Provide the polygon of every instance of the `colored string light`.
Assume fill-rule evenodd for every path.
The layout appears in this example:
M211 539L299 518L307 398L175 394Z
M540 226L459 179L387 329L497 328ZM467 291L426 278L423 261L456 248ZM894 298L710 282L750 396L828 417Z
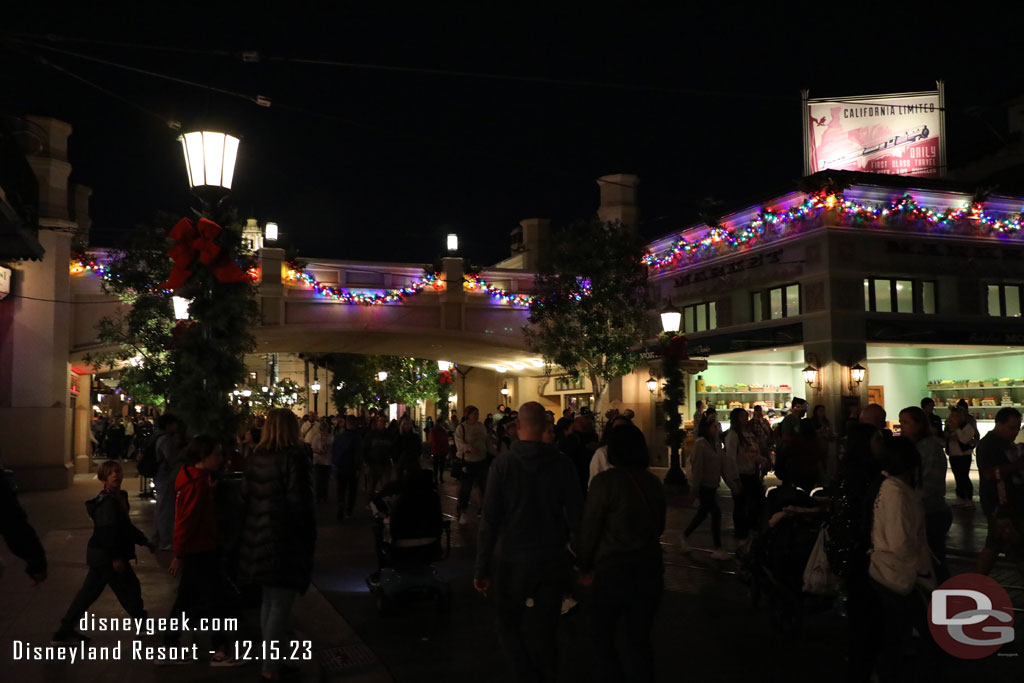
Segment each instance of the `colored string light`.
M406 286L396 289L390 289L383 293L375 292L353 292L331 286L323 283L293 264L289 264L286 276L287 281L300 283L310 286L317 295L332 300L347 304L368 306L395 303L399 303L407 297L417 294L426 289L440 290L444 288L444 282L437 273L427 274Z
M753 245L770 233L774 235L785 234L802 222L817 220L827 211L834 211L841 225L866 226L882 226L896 222L907 224L923 224L926 229L943 231L962 226L969 227L974 235L1004 237L1012 233L1020 233L1024 225L1021 214L1012 217L1000 218L986 214L981 203L973 202L963 207L953 207L940 211L921 206L909 193L888 204L866 205L847 199L840 193L818 193L809 197L795 207L779 212L765 210L747 224L730 229L718 227L712 228L698 240L689 241L681 236L673 245L663 252L646 254L643 258L645 265L657 269L682 265L710 254L718 255L730 251L737 251Z
M473 292L486 292L490 297L503 303L509 304L516 307L523 307L528 308L535 301L535 297L529 294L515 293L499 288L487 282L475 275L468 274L464 276L464 281L463 285L465 290Z

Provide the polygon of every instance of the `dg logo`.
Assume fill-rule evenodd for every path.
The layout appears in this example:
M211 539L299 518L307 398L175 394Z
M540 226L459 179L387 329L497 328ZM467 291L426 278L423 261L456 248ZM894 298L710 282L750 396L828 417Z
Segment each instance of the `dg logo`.
M950 654L961 659L979 659L992 655L1004 645L1014 641L1013 614L1012 603L1006 590L990 577L978 574L962 574L950 578L932 593L928 614L930 631L937 644Z

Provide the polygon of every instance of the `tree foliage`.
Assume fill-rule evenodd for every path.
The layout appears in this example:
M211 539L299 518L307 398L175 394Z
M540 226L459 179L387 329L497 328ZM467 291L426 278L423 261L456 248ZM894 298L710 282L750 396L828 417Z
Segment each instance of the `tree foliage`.
M573 375L585 375L591 380L598 409L610 381L632 371L640 362L638 348L645 339L645 315L650 306L647 291L647 272L641 260L644 250L642 238L617 223L603 223L596 219L575 224L552 235L550 256L535 278L535 301L530 310L529 325L523 328L528 344L533 351L542 355L547 363L563 367Z
M175 330L170 357L174 369L168 393L172 409L185 423L190 433L203 433L225 437L233 435L239 416L228 397L236 387L245 383L247 376L243 356L254 348L255 344L250 328L258 319L255 286L252 282L220 282L211 270L197 258L193 262L191 276L174 294L191 300L188 324L179 324ZM216 210L209 218L224 227L216 242L245 270L256 264L252 256L241 249L241 225L232 214L218 215Z
M375 408L382 411L391 403L413 404L421 400L436 400L438 396L438 369L435 361L397 356L386 356L351 354L328 354L318 358L317 362L328 368L332 374L332 400L340 413L348 409ZM379 381L376 374L382 370L388 373L386 380Z
M163 406L167 395L171 373L169 346L175 321L170 299L157 289L171 271L165 245L167 230L171 223L170 216L160 215L152 224L141 226L131 234L126 247L115 255L109 266L110 277L102 281L102 289L106 294L117 297L122 305L117 313L100 321L97 327L97 337L105 349L86 356L86 361L101 370L121 369L119 387L139 402Z

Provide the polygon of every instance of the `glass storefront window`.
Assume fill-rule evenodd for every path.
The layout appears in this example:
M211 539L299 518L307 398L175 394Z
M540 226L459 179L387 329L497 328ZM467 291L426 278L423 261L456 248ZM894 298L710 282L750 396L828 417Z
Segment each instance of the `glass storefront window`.
M892 305L890 288L891 280L874 280L875 307L875 311L882 312L892 312Z
M778 319L783 317L783 310L782 289L779 288L770 290L770 319Z
M707 330L707 304L700 304L695 307L696 311L696 328L699 333Z
M922 312L925 314L935 314L935 283L930 281L922 282Z
M1020 288L1015 285L1004 287L1005 305L1005 315L1011 317L1021 317L1020 296Z
M785 288L786 300L786 316L795 316L800 314L800 294L799 285L790 285Z
M991 316L999 316L1002 314L1000 302L999 289L999 285L988 285L987 289L988 293L988 314Z
M717 329L717 319L716 302L711 302L708 304L709 310L709 329Z
M692 333L696 331L695 320L695 307L691 306L685 308L684 312L685 324L685 333Z
M903 313L913 313L913 285L912 281L906 280L896 280L896 312Z

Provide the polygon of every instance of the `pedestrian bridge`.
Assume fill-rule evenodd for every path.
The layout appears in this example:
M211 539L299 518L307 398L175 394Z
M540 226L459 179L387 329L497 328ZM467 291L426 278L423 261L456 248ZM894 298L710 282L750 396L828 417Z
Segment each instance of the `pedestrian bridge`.
M493 269L466 276L462 269L462 259L444 258L442 272L434 274L421 265L321 259L306 259L300 272L285 263L283 249L261 249L258 279L261 324L254 329L258 353L339 352L409 356L446 360L472 366L494 366L509 362L524 363L529 356L522 330L527 321L529 296L535 274L523 270ZM115 316L122 304L101 292L100 279L112 255L98 249L87 256L93 268L71 268L73 307L71 362L80 362L85 354L102 349L96 338L96 327L101 318Z

